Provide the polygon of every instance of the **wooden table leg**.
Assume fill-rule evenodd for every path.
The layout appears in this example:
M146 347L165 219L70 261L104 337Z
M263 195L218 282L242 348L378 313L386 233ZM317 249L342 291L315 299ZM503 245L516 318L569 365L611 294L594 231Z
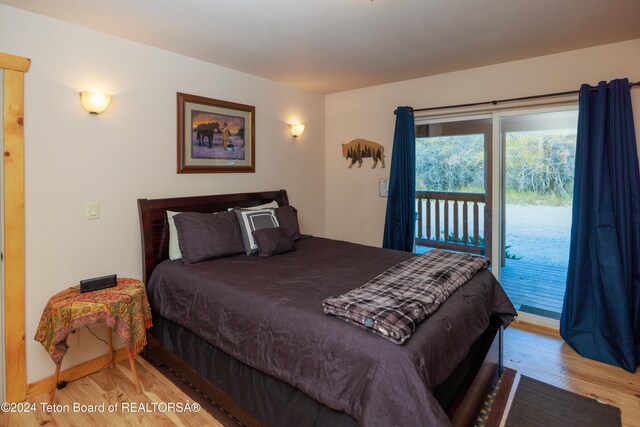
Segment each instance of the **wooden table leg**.
M141 393L141 389L137 373L137 370L135 366L134 355L133 357L132 352L129 352L129 359L132 372L136 388L137 393L139 394Z
M53 402L57 386L60 373L61 365L62 361L60 363L56 365L56 369L53 381L51 387L50 391L49 404L50 406Z
M115 355L113 345L113 341L112 328L108 327L108 335L109 349L111 360L111 367L115 367Z

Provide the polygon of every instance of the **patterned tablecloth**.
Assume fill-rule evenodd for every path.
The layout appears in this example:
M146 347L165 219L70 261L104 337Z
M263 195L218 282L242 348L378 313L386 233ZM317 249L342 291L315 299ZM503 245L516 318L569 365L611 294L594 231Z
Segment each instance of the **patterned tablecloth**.
M127 346L130 356L137 354L146 344L146 330L152 326L151 313L145 290L145 284L139 280L123 278L117 280L117 286L92 292L80 293L79 286L69 288L53 296L49 301L43 312L35 337L45 348L55 363L60 364L68 349L66 342L67 335L78 328L104 321L108 327L113 328L117 334Z

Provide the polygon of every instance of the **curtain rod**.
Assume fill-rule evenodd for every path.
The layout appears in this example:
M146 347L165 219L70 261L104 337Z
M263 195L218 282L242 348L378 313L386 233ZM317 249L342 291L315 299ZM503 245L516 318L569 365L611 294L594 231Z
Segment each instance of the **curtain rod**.
M438 110L443 109L460 108L477 106L490 104L495 105L499 103L521 101L551 97L570 95L579 93L579 90L573 90L571 91L559 92L536 95L521 97L496 100L472 103L452 105L415 109L413 109L414 112ZM640 87L640 81L629 83L630 88L636 87ZM596 89L598 87L592 87L592 89ZM395 115L397 110L394 110Z

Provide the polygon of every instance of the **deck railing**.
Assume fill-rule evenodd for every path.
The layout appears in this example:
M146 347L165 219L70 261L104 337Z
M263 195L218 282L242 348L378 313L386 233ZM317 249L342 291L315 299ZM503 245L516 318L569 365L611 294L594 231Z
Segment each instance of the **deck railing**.
M484 206L486 198L484 193L441 192L434 191L416 191L416 201L418 214L416 232L416 245L446 249L477 254L491 254L490 214L483 212L483 227L484 235L480 234L480 203Z

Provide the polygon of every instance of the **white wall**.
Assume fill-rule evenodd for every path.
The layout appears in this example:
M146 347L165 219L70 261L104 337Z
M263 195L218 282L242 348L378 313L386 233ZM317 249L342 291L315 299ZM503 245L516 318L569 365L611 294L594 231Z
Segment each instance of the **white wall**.
M33 340L41 313L49 297L84 278L115 273L120 277L141 277L141 252L136 199L280 189L287 188L291 203L299 209L303 233L324 234L324 96L294 89L260 78L9 7L0 4L0 51L31 58L33 63L25 77L26 295L27 382L31 383L53 373L54 365L40 344ZM256 173L176 175L176 91L256 106ZM64 362L64 369L104 353L107 347L87 333L81 332L79 347L74 336L69 337L70 350ZM98 116L89 115L80 105L79 90L99 89L114 94L110 110ZM99 201L101 219L85 220L85 204L91 201ZM306 122L305 134L296 140L290 136L288 122ZM104 335L105 328L95 328Z
M415 108L434 107L573 90L577 90L582 83L595 84L600 81L626 77L633 81L640 81L640 39L630 41L478 68L328 95L325 100L326 122L326 230L329 237L378 246L382 243L386 205L386 199L378 196L378 179L389 176L395 118L393 111L398 106L411 106ZM366 159L361 169L347 169L348 162L341 155L341 145L355 138L367 138L385 146L387 169L371 169L372 159ZM640 142L640 88L632 89L637 134Z

